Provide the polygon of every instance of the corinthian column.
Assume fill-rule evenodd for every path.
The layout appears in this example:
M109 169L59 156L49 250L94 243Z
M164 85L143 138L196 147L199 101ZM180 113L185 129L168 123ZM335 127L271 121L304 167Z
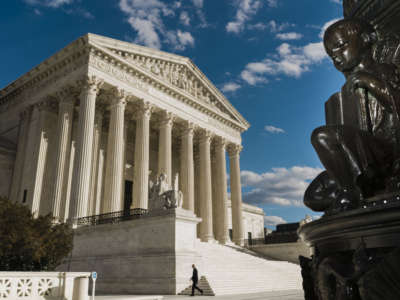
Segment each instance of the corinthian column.
M51 193L50 200L52 204L52 211L53 217L57 220L62 220L65 218L61 214L61 205L64 200L65 202L65 196L68 170L67 165L70 147L69 147L71 138L74 103L74 96L69 95L68 90L64 90L57 95L61 98L59 104L58 123L57 127L55 156L55 166L54 181Z
M230 177L232 212L232 228L233 242L238 245L242 246L244 242L243 231L242 206L242 195L241 188L240 171L239 154L242 148L240 145L232 145L234 144L228 146L228 151L230 159Z
M210 241L214 239L213 233L212 214L212 194L211 171L210 146L211 140L211 133L205 130L201 133L199 146L200 154L200 164L199 168L200 174L200 217L202 218L202 222L200 224L200 239L205 242Z
M180 178L180 186L183 196L183 208L192 211L194 214L194 168L193 145L193 124L188 122L186 123L183 133L181 137L181 145Z
M93 76L80 82L82 86L82 90L80 96L80 100L78 126L78 135L76 145L73 181L72 188L73 188L69 216L72 219L86 216L89 194L92 157L93 132L94 126L95 109L96 97L102 83L102 82Z
M97 201L97 192L98 177L102 175L98 171L100 167L102 171L102 163L100 157L100 148L102 132L102 128L104 111L104 107L101 105L96 107L94 126L93 146L92 163L91 179L89 196L88 215L97 215L99 210L99 204Z
M104 195L105 199L104 205L105 203L104 212L106 213L119 211L123 209L122 191L123 162L124 154L123 148L124 144L124 115L126 103L124 91L120 90L114 89L111 96L111 103L110 108L111 112L109 126L106 164L105 187Z
M29 122L31 111L31 107L27 108L20 115L19 130L18 136L17 153L15 162L14 167L11 189L9 199L13 202L21 201L22 200L20 196L22 176L22 172L24 168L24 161L28 135L29 127Z
M39 214L40 204L42 196L43 180L48 150L48 125L46 121L49 119L51 112L51 107L53 103L50 101L45 101L35 105L31 119L33 122L30 127L29 133L29 140L27 146L27 154L31 154L26 156L25 164L30 164L31 168L29 173L25 175L23 182L23 189L26 189L28 203L31 207L31 211L36 218ZM34 125L35 121L37 125Z
M215 154L216 174L212 174L216 176L216 180L213 182L216 183L215 188L216 199L212 199L215 201L215 206L217 210L216 217L213 221L217 223L215 225L216 231L216 238L220 243L224 244L229 241L228 228L227 211L227 207L226 203L228 199L227 194L227 187L226 164L226 154L225 156L226 141L219 137L216 141L215 150Z
M158 162L158 174L163 173L167 175L167 182L171 187L172 181L172 138L171 134L173 122L173 118L171 113L167 112L164 112L160 121L159 132L159 139Z
M151 112L151 108L150 104L146 102L142 102L139 107L138 111L136 113L136 132L135 143L134 166L133 196L132 207L134 209L143 209L147 210L148 206L148 190L149 156L149 129Z

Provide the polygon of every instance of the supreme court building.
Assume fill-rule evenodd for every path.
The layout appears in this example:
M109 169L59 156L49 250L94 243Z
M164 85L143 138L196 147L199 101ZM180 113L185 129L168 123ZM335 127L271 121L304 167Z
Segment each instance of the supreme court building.
M149 198L149 180L153 180L159 173L166 173L169 185L178 173L179 187L183 194L183 207L202 219L197 230L198 237L203 241L216 240L225 244L229 239L228 225L232 225L232 241L241 245L246 234L244 227L240 175L241 133L249 128L249 124L222 94L188 58L93 34L88 34L73 42L10 84L0 91L0 133L1 193L12 200L26 204L35 215L51 213L61 222L79 218L131 209L147 210ZM229 156L231 212L228 197L226 155Z

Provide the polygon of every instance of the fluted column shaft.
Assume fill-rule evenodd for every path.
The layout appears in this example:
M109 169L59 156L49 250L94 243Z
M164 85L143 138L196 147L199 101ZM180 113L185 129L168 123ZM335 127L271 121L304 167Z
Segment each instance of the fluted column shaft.
M95 79L91 78L85 82L84 82L82 91L80 95L80 101L78 127L78 135L76 145L73 181L72 188L72 195L69 218L77 218L87 216L87 211L90 183L90 177L92 158L93 135L95 111L96 97L99 90L99 82Z
M58 121L57 132L55 167L54 180L54 184L52 189L52 193L50 198L52 202L52 213L54 218L59 220L64 218L60 215L62 202L65 201L66 184L68 171L66 164L68 160L72 129L74 102L72 98L68 98L60 100L59 106Z
M97 215L96 211L99 211L97 200L97 190L98 178L99 174L98 169L100 165L99 160L100 145L101 141L103 117L104 111L103 107L98 107L100 108L96 108L94 126L93 146L92 163L91 180L90 185L89 200L88 211L88 215Z
M151 106L146 103L142 103L137 113L135 146L134 163L134 171L133 194L132 209L148 209L148 184L149 162L149 130L151 111Z
M193 152L194 162L194 212L199 218L201 214L200 205L200 157L198 144L196 143L194 146ZM197 226L197 238L200 238L200 222Z
M72 185L72 181L75 162L75 151L76 147L77 131L78 124L79 123L74 120L72 122L72 138L69 147L69 160L67 164L68 166L68 170L65 201L62 202L60 216L64 216L64 221L69 219L70 207L71 199Z
M28 147L33 150L33 154L31 179L26 179L31 183L26 186L28 193L28 202L31 208L31 211L36 218L39 215L40 203L42 196L43 180L48 148L48 136L46 122L48 115L49 102L43 102L34 107L32 118L37 120L37 127L32 126L29 135L32 140Z
M214 239L213 231L212 216L212 194L211 171L210 146L211 140L211 134L208 132L202 132L200 139L199 149L200 153L200 210L202 221L200 224L200 239L205 242L210 241Z
M105 196L105 204L104 213L119 211L123 209L123 202L121 198L122 192L123 161L124 155L123 147L124 143L124 115L126 103L124 97L120 95L114 95L111 106L110 105L111 113L109 125L106 166L105 187L104 198Z
M243 232L242 205L242 193L241 188L240 169L239 154L241 150L241 146L237 145L230 145L228 149L230 160L230 188L231 192L232 214L232 226L233 242L238 245L243 245L244 241Z
M184 130L183 134L181 138L181 151L180 174L180 185L183 196L183 208L194 212L194 168L193 145L193 126L189 123Z
M217 184L216 185L216 199L212 200L216 202L215 206L217 210L216 217L217 218L212 221L217 222L215 227L216 229L216 238L220 243L224 244L229 241L228 226L227 211L227 207L226 203L228 198L227 193L227 185L226 164L226 160L225 149L226 145L223 139L219 138L216 143L215 152L215 162L217 171L215 175Z
M158 174L163 173L167 175L167 182L171 187L172 181L172 129L173 121L172 116L169 112L164 112L162 118L160 122L159 133L159 139L158 162Z
M19 131L18 136L17 153L13 173L12 183L9 197L10 201L14 202L21 201L20 193L21 189L22 171L24 167L24 163L26 148L27 141L29 128L29 121L30 117L31 109L26 109L20 114Z

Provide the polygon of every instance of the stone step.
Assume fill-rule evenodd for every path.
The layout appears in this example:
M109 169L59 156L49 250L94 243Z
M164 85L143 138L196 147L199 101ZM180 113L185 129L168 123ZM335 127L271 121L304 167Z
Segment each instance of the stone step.
M202 290L203 290L203 295L206 296L215 296L215 295L207 280L205 276L201 276L197 286ZM192 289L192 285L191 285L187 287L184 290L178 294L179 295L191 295ZM195 295L201 295L201 293L197 290L195 288Z
M270 261L248 250L241 248L216 244L197 242L196 249L202 257L203 265L200 271L209 284L210 288L215 295L222 295L273 291L294 290L302 290L302 284L300 266L288 262ZM183 291L186 295L191 293L191 285Z

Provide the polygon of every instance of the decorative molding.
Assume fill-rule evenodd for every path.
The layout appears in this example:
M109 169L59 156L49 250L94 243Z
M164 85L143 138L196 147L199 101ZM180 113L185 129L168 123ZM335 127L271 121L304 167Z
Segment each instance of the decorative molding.
M221 149L225 151L227 144L227 140L225 138L217 136L217 137L214 138L215 142L215 145L216 149Z
M200 144L205 143L211 143L211 140L213 136L213 133L210 131L205 129L201 129L200 131L199 138L199 142Z
M92 93L97 94L104 85L104 80L101 79L95 76L84 75L82 78L77 80L76 82L78 87L81 88L81 94L84 93Z
M239 155L243 148L241 145L235 144L229 144L227 148L227 149L229 156L230 157L234 157Z
M162 111L161 113L161 117L158 125L159 125L160 128L167 126L173 126L173 124L176 119L176 117L170 112L166 111Z
M99 70L117 78L143 91L148 92L151 86L200 111L210 116L220 123L223 123L237 131L242 132L250 126L245 120L245 125L240 125L236 118L219 109L216 112L216 98L212 98L208 101L206 93L210 98L210 92L200 92L206 96L202 97L197 94L198 98L185 90L179 88L179 80L180 76L175 75L175 79L167 80L155 75L142 65L139 60L132 59L130 60L120 51L104 49L96 45L92 47L91 56L89 61L91 66ZM146 62L146 57L138 54L134 54L135 57L144 57ZM165 65L172 65L175 63L165 61ZM182 63L181 68L189 69ZM177 66L175 70L181 70ZM134 68L128 64L131 63ZM172 70L169 74L173 74Z
M64 51L63 55L56 54L33 69L0 91L0 113L9 110L25 101L25 100L46 89L70 74L79 69L88 63L87 49L80 45L79 47L70 45L61 51ZM66 50L72 47L73 51ZM60 56L64 56L61 59ZM47 61L53 61L50 63Z

